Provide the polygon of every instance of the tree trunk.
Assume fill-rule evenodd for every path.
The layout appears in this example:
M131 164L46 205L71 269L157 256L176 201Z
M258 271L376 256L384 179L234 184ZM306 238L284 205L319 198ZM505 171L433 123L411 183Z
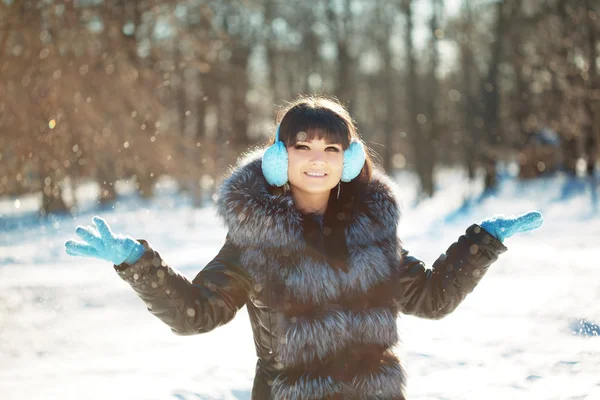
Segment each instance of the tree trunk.
M147 174L143 175L137 175L137 190L141 197L148 199L152 198L154 195L154 186L157 179L156 175L150 176Z
M180 43L174 43L174 57L175 69L174 73L177 81L176 87L174 91L175 100L175 104L177 108L178 120L179 125L178 126L180 136L185 136L187 115L186 114L187 96L186 91L185 72L185 68L182 64L183 60L180 47Z
M598 40L598 24L597 20L600 16L593 8L590 0L586 0L588 31L589 55L590 64L589 69L589 84L587 105L587 109L591 125L588 133L588 139L585 148L587 155L587 160L586 173L590 176L594 176L597 162L600 156L600 77L598 71L598 59L599 55L597 50ZM591 17L595 14L595 18Z
M250 53L250 48L240 42L232 46L231 69L232 78L235 79L232 89L232 114L233 120L232 127L233 131L231 147L235 154L240 154L246 150L250 144L248 137L249 117L248 107L246 101L246 96L249 87L248 72L248 64Z
M570 124L565 124L562 122L565 118L564 109L569 110L568 104L570 101L569 97L563 88L556 73L552 75L552 87L551 91L553 95L551 113L551 118L555 120L562 138L561 143L561 150L563 157L563 170L574 178L577 174L576 164L580 154L580 148L579 144L580 138L580 132ZM569 14L569 4L568 0L559 0L556 5L557 13L560 22L558 26L564 38L570 36L571 18ZM559 47L557 52L562 60L568 60L569 54L569 49L566 44L560 42ZM567 75L573 74L567 70Z
M274 0L264 0L264 15L268 33L265 45L267 62L269 70L269 83L273 98L277 102L283 97L278 83L277 69L278 65L277 49L274 43L275 41L274 33L272 27L272 23L275 13L275 8L276 6Z
M190 182L190 186L192 189L192 201L193 207L197 208L202 205L203 192L203 188L200 184L200 180L203 174L204 169L201 160L203 154L207 154L208 146L206 135L206 125L207 99L205 91L205 75L198 74L197 79L197 85L200 90L196 99L196 126L194 138L196 145L189 149L187 149L189 157L194 159L190 162L194 169Z
M460 47L461 53L464 93L463 111L464 119L464 127L466 135L463 139L463 156L469 180L474 181L476 174L476 165L477 161L476 152L478 137L475 124L475 117L478 113L478 105L474 89L477 84L477 70L473 53L470 44L472 37L472 30L474 26L470 4L468 0L465 0L464 5L466 17L466 36Z
M334 11L333 0L330 0L328 6L328 17L330 24L334 30L334 40L337 46L337 71L336 92L337 96L342 103L346 105L350 113L353 114L354 86L354 80L352 76L352 67L353 61L350 54L349 43L352 29L351 24L353 18L350 9L349 0L345 0L344 11L342 16L336 16Z
M418 74L417 74L413 40L412 39L413 27L412 0L404 0L402 4L403 10L407 23L407 29L404 36L405 40L406 55L408 67L407 72L407 85L408 91L407 95L409 100L408 111L409 109L408 118L409 136L415 157L415 163L416 171L420 181L419 198L423 197L427 185L426 181L424 164L425 164L424 158L427 157L423 135L423 131L417 118L420 113L421 104L418 86Z
M493 190L497 187L496 171L497 151L496 149L501 140L500 115L499 66L504 58L504 44L508 21L507 22L506 10L507 4L506 0L502 0L496 4L497 10L497 16L494 42L492 46L492 56L489 64L487 78L482 84L481 92L484 103L484 112L485 144L482 149L481 156L482 165L485 173L484 184L484 191Z
M430 26L431 42L430 49L431 53L430 60L430 65L427 82L428 86L427 94L429 98L426 104L428 105L426 113L427 123L427 133L424 144L427 149L428 157L423 157L423 189L425 194L431 198L434 194L434 169L437 162L440 131L440 125L438 121L438 115L436 106L439 92L439 86L436 74L439 62L439 54L435 32L438 27L438 20L441 9L440 0L432 0L431 4L433 12L430 21Z
M392 52L390 46L390 40L393 24L394 14L388 6L387 2L378 1L378 18L377 23L382 27L381 34L376 37L378 47L383 60L383 70L382 79L375 79L377 86L383 94L385 114L383 120L383 133L385 146L382 152L383 166L387 173L391 174L394 168L393 161L395 151L396 131L396 124L397 102L395 96L395 89L394 80L395 74L392 65Z
M42 191L42 203L41 208L39 211L40 216L44 217L50 214L62 214L69 213L69 209L64 200L62 190L56 180L52 177L47 177L44 183L44 187Z

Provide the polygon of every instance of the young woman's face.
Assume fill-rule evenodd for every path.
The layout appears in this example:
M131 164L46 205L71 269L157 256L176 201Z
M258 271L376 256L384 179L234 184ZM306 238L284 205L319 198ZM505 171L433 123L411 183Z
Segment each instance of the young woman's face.
M332 143L328 143L321 139L317 139L310 141L303 141L299 140L294 146L288 147L288 180L290 185L293 189L313 194L317 194L328 192L340 182L343 168L343 149L341 144Z

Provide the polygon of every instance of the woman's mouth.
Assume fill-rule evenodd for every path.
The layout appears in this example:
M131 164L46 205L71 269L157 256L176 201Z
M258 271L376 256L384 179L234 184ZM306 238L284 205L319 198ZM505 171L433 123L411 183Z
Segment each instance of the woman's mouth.
M304 174L310 177L317 178L323 178L327 175L326 173L316 172L305 172Z

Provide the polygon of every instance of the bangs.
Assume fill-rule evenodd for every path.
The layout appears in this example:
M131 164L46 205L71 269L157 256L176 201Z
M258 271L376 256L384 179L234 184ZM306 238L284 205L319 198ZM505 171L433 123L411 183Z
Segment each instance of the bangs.
M285 117L281 122L280 127L280 140L288 147L295 145L299 141L309 141L322 139L331 144L341 144L344 150L348 148L351 140L351 129L344 119L331 112L331 110L310 108L296 109L289 110Z

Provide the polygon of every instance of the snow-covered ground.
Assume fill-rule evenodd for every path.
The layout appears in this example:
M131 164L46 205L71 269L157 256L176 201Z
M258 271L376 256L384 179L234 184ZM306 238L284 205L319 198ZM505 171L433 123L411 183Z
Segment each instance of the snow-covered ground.
M73 237L76 225L91 224L93 214L104 216L114 231L149 240L169 264L192 278L217 253L226 235L212 208L191 210L189 199L178 196L169 182L164 180L156 200L146 203L129 194L113 208L103 211L93 210L97 187L88 184L78 189L81 211L78 216L34 223L31 212L38 207L38 198L0 199L0 399L20 400L43 399L79 400L110 399L249 399L255 365L254 345L245 307L231 323L207 334L188 337L173 336L169 328L156 319L106 262L65 255L62 243ZM561 196L565 180L561 177L520 184L505 178L497 195L464 205L464 195L479 193L481 183L467 187L464 174L447 169L439 174L439 195L414 207L415 182L411 174L397 176L404 209L401 231L405 247L429 265L472 223L494 214L516 214L535 209L542 211L546 224L538 231L514 236L505 242L509 249L491 269L481 283L453 314L437 322L402 316L399 324L403 347L398 350L409 374L409 399L530 399L600 399L600 246L600 216L594 212L588 188L571 196ZM130 191L126 184L118 188Z

